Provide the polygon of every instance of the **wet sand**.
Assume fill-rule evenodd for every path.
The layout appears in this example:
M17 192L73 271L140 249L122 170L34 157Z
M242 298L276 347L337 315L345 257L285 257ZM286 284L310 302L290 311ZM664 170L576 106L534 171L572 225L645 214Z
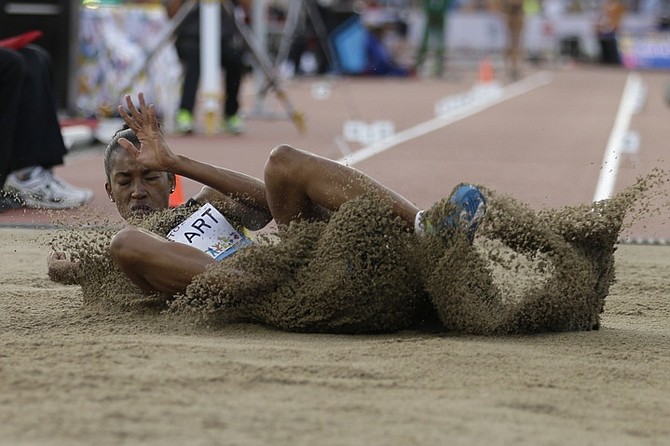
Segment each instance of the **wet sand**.
M615 254L617 278L607 297L600 330L536 335L475 336L424 330L410 330L378 335L293 334L256 324L233 324L221 327L206 327L154 313L97 310L83 305L81 287L56 284L46 277L46 241L53 237L47 230L2 230L2 281L0 296L0 444L270 444L277 445L324 444L523 444L666 444L670 439L670 379L670 313L666 296L670 285L670 247L622 245Z

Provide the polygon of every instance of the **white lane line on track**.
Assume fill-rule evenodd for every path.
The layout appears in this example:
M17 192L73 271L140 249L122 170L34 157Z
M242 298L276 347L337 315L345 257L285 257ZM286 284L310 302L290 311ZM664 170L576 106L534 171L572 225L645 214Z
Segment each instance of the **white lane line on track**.
M503 87L501 93L487 100L474 102L471 106L466 106L424 122L395 134L389 137L365 147L338 160L341 164L353 165L410 140L417 138L478 113L495 105L548 84L553 81L553 75L547 72L539 72L513 84Z
M628 75L622 95L617 114L604 154L599 177L593 199L594 202L606 199L611 197L613 192L623 150L623 145L625 137L628 131L632 116L635 112L643 86L641 76L637 73L633 72Z

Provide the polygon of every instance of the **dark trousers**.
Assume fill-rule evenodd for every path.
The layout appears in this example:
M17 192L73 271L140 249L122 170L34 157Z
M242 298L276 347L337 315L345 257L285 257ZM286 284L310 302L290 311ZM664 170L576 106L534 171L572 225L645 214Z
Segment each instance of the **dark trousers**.
M599 41L601 53L600 54L600 61L602 64L613 65L618 65L621 63L619 51L617 41L615 36L607 34L599 36Z
M178 39L176 43L176 49L184 70L184 79L182 87L182 94L179 108L193 112L200 78L200 44L198 39ZM223 114L226 118L236 114L239 108L239 93L241 81L244 70L242 49L234 46L228 41L222 41L221 46L221 65L225 72L225 94Z
M25 62L19 53L5 48L0 48L0 166L0 188L4 185L7 174L11 171L11 164L13 156L13 138L22 83L26 69Z
M56 112L51 61L50 55L43 49L34 45L29 45L19 51L0 49L0 183L4 185L7 174L15 170L39 164L46 169L63 163L63 158L67 151L64 144Z

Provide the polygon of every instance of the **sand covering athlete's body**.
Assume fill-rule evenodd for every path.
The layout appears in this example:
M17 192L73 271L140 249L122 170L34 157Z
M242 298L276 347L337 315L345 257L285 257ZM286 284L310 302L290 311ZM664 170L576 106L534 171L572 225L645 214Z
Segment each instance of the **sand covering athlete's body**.
M389 201L394 214L402 220L409 231L433 231L443 225L464 230L471 239L486 210L486 199L478 187L467 184L458 184L450 198L456 209L444 222L432 222L411 202L357 170L287 145L273 147L265 167L263 181L242 173L201 162L172 152L163 137L153 104L147 105L141 92L138 97L140 108L136 107L129 95L125 97L127 109L120 105L119 112L127 126L114 136L106 149L104 159L106 178L105 188L111 201L115 203L121 216L127 221L169 208L169 195L174 191L175 175L186 177L205 185L193 198L197 203L217 203L225 210L227 218L250 230L260 230L273 220L280 226L299 220L327 220L343 203L372 192ZM108 249L116 265L134 284L147 293L183 293L196 275L203 273L209 265L216 261L211 255L182 243L176 243L130 223L114 236ZM65 253L57 251L48 256L50 277L74 277L80 265L68 259Z

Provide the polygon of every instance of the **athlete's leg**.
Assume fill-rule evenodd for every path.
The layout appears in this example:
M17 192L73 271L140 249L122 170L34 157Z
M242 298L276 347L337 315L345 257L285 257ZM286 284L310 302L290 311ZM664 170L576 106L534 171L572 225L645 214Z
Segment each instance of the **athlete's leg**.
M215 262L210 256L192 247L179 243L171 242L148 231L133 227L127 227L115 235L110 244L110 254L117 265L130 280L145 292L159 292L172 294L183 293L196 275L205 271L207 265Z
M522 12L518 13L508 15L508 36L509 40L508 45L508 58L510 74L514 80L517 80L520 75L520 71L522 58L522 34L524 18Z
M221 47L221 64L225 71L225 85L224 112L224 118L228 118L238 113L239 107L239 94L243 73L244 65L242 49L233 46L231 42L222 42Z
M422 39L417 56L415 66L417 70L421 69L423 64L425 61L428 49L428 44L430 36L430 28L428 24L425 24Z
M273 149L265 167L265 179L267 199L271 213L278 224L287 224L294 220L318 220L327 218L331 211L337 210L342 204L367 192L375 192L390 200L394 212L405 222L409 228L413 228L416 215L419 209L406 199L359 171L336 162L286 145L280 145Z

